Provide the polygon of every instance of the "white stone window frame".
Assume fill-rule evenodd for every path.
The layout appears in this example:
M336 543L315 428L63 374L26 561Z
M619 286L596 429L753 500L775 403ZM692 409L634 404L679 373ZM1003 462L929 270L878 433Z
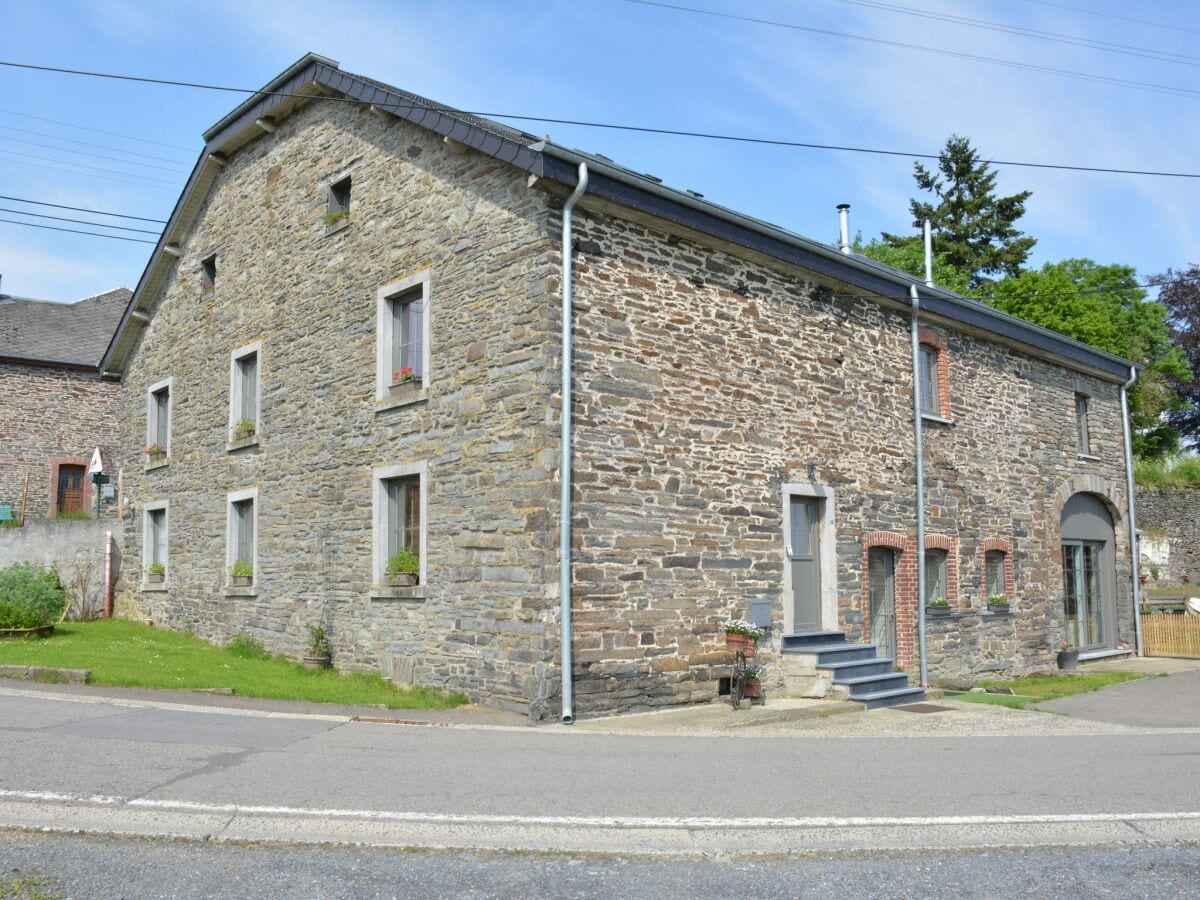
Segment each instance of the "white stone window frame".
M143 588L147 582L148 567L152 564L153 559L152 540L152 524L151 513L159 511L164 512L164 526L165 532L163 564L165 568L164 584L169 583L171 576L171 567L169 557L170 533L170 513L168 500L161 500L143 503L143 538L142 573ZM160 585L151 585L153 589Z
M407 464L376 468L372 472L372 584L379 586L384 585L386 578L385 573L388 556L387 513L388 509L385 482L391 479L417 476L419 483L420 533L418 550L420 558L419 587L423 588L427 585L428 481L428 464L425 460Z
M432 297L431 288L431 269L425 269L378 288L376 296L377 302L377 370L376 401L388 401L391 383L393 346L395 339L392 316L389 301L396 296L407 292L419 286L422 293L422 361L421 384L423 392L428 388L431 376L431 349L430 345Z
M238 560L235 528L236 524L235 503L251 500L253 513L252 521L253 537L251 559L255 591L260 581L260 572L258 558L258 552L260 531L259 526L259 491L256 487L232 492L227 495L226 559L225 581L230 582L229 571Z
M783 483L782 490L783 528L780 551L783 556L784 633L794 633L794 620L795 614L791 572L789 565L786 536L791 534L791 496L822 498L819 540L820 545L821 601L821 629L836 630L838 625L837 559L835 516L836 512L836 493L833 487L815 483Z
M171 435L173 428L174 416L173 407L175 395L174 388L174 380L173 376L150 385L146 392L146 436L145 447L148 448L157 441L157 407L155 395L165 389L167 393L167 417L166 440L164 446L169 461L171 453Z
M238 377L238 364L240 360L252 354L256 356L255 401L255 434L252 442L256 443L261 433L262 425L262 406L261 401L263 374L262 341L257 341L235 349L230 353L229 414L228 434L231 442L234 438L236 424L241 419L240 412L242 399L240 381Z

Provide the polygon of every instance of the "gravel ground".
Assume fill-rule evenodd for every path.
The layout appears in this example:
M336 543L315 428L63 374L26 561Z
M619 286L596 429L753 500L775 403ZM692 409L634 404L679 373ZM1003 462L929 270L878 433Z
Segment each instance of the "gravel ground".
M634 897L697 898L720 897L1090 897L1111 895L1132 898L1194 897L1200 880L1200 845L1015 849L984 852L808 857L755 861L685 860L658 861L519 855L487 855L320 848L247 847L0 832L0 897L8 898L3 885L24 879L50 879L38 888L49 897L74 898L335 898Z

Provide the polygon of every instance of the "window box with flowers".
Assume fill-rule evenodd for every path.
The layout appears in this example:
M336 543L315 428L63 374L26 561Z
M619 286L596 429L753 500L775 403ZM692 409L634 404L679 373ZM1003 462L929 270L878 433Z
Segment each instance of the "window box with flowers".
M989 613L1001 615L1007 615L1011 613L1011 609L1009 601L1006 595L1000 594L992 595L987 598L987 608Z
M415 586L419 583L420 563L420 557L411 547L407 547L388 558L385 573L386 583L390 586Z
M144 454L146 458L146 469L151 469L166 465L168 462L168 455L166 447L156 442L151 444L145 449Z
M423 387L421 376L410 366L405 366L393 371L388 391L389 400L396 401L403 401L419 397Z

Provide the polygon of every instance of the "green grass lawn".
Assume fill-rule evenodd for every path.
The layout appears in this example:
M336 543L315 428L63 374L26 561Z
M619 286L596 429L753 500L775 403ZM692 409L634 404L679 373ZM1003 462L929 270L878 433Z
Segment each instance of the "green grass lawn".
M297 663L243 647L218 647L194 637L118 619L85 622L70 622L57 626L53 638L0 640L0 663L90 669L94 684L169 689L231 688L241 696L349 704L381 704L391 708L450 708L468 702L462 693L447 693L424 687L400 688L373 674L340 674L332 670L307 670Z
M978 682L979 687L1005 687L1013 690L1015 695L947 692L947 698L962 701L998 705L1019 709L1031 704L1098 690L1112 685L1148 676L1131 672L1107 671L1069 675L1019 678L1005 681L987 680Z

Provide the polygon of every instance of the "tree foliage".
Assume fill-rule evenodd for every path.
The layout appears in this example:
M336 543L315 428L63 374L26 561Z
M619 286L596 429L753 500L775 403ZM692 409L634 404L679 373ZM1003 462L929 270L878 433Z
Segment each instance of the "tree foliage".
M1118 264L1101 265L1087 259L1068 259L1002 279L993 286L990 302L1003 311L1138 363L1142 367L1138 381L1128 394L1135 453L1146 458L1159 458L1178 449L1179 435L1168 419L1188 406L1176 386L1192 379L1185 354L1173 344L1166 306L1148 299L1133 267Z
M923 242L893 245L879 238L863 243L861 233L856 236L852 248L855 252L921 279L925 278ZM969 278L949 263L944 253L933 256L933 281L939 286L968 295L974 292Z
M1033 192L1027 191L1004 197L996 195L996 172L981 159L966 137L951 134L940 154L936 173L919 162L914 162L914 176L919 189L933 195L932 203L913 198L910 203L914 226L921 230L925 218L929 217L936 232L935 249L950 267L965 276L971 288L985 290L995 277L1019 273L1036 241L1017 230L1014 223L1025 214L1025 202ZM900 236L884 233L883 238L892 248L921 247L922 235Z
M1173 341L1187 358L1193 376L1179 383L1178 389L1185 402L1182 408L1171 411L1168 415L1168 421L1185 438L1194 443L1200 440L1200 378L1196 377L1200 372L1200 266L1193 264L1186 269L1178 271L1170 269L1149 279L1151 284L1159 287L1159 302L1165 306Z

